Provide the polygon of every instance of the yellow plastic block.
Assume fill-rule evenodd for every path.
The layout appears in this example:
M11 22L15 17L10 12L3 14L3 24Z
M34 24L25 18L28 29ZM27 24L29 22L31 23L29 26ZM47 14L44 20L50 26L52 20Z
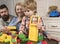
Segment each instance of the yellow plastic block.
M2 34L2 36L0 36L0 42L3 42L5 38L7 35L6 34Z
M8 35L6 36L5 37L4 42L6 42L11 41L11 37L12 36Z
M30 21L29 30L29 40L34 41L38 41L38 32L37 23L39 23L39 18L41 17L34 15L30 17Z
M7 26L7 29L16 29L16 27L14 26Z

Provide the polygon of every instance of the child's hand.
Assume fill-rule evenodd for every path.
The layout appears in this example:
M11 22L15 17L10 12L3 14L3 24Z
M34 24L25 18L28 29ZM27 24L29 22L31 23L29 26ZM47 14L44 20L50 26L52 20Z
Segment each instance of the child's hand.
M25 24L25 19L26 21L25 15L22 19L22 22L21 22L24 26Z
M20 28L19 26L19 30L24 31L25 27L24 24L21 24Z
M25 15L22 19L22 22L25 22L26 18Z
M37 23L37 27L38 29L42 29L42 25L39 23Z
M29 21L26 21L26 26L28 29L30 22Z
M43 26L42 25L41 23L37 23L37 28L42 30L45 31L46 29L45 28L47 27Z

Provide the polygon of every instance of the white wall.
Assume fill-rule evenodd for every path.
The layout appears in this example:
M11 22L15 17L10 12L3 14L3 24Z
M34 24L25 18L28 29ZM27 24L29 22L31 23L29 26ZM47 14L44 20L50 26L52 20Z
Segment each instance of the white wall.
M59 12L60 10L60 0L36 0L37 2L37 7L38 15L42 16L46 16L48 11L49 6L53 5L57 5L58 7ZM0 0L0 5L4 3L5 4L8 6L10 13L10 14L15 15L15 13L14 8L16 3L19 2L23 2L25 0Z
M10 14L15 16L15 9L14 11L15 7L15 4L18 2L23 2L23 0L0 0L1 4L0 5L2 4L6 4L9 9Z
M37 5L38 15L42 16L46 16L48 11L49 6L54 5L58 6L58 10L60 11L60 0L35 0L37 1Z
M23 3L24 0L13 0L13 4L14 2L13 7L14 13L16 16L15 11L15 7L16 3L20 3L18 2Z
M1 5L2 4L8 5L7 6L11 15L12 14L14 13L13 6L13 0L0 0L1 1Z
M1 0L0 1L0 6L1 4Z

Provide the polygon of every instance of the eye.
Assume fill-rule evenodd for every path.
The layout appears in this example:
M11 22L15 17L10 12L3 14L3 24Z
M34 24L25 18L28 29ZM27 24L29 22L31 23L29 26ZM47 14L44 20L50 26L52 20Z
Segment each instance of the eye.
M18 10L20 9L15 9Z
M7 11L4 11L5 14Z
M26 11L29 12L29 10Z
M29 12L29 10L25 10L24 12Z
M18 10L22 10L22 8L17 8L19 9L15 9Z
M22 10L22 8L19 9Z
M0 13L4 13L2 12L4 11L0 12Z

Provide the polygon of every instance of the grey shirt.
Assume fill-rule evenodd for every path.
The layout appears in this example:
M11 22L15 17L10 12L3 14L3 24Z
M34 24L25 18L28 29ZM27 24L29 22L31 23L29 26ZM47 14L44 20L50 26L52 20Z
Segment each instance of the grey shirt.
M16 26L17 28L18 29L20 25L20 23L16 23L17 19L18 18L11 15L10 16L10 21L6 22L8 21L2 21L4 20L0 19L0 30L1 30L3 26Z

